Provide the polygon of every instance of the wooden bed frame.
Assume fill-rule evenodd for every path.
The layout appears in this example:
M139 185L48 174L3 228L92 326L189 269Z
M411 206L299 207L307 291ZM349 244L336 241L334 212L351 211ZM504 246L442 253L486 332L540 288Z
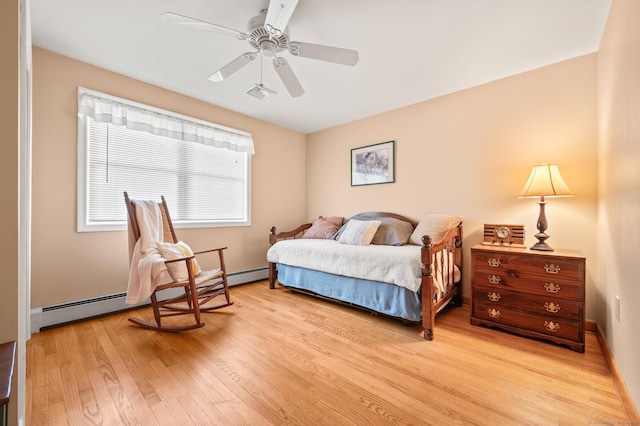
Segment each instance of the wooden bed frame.
M438 311L452 301L459 308L462 304L462 277L455 283L452 275L444 273L444 264L434 265L435 254L441 251L451 253L455 264L462 272L462 224L448 231L444 238L438 242L433 242L430 236L422 236L421 261L422 276L421 281L422 325L424 332L424 339L433 341L433 329L435 321L435 316ZM292 230L278 233L275 227L271 227L269 239L271 246L280 240L300 238L306 230L311 227L312 223L305 223ZM391 217L410 222L415 226L416 222L399 214L383 212L368 212L355 215L350 219L373 219L385 217ZM434 274L440 274L439 278L448 290L436 303L434 299ZM277 277L277 270L276 263L269 262L269 288L274 290Z

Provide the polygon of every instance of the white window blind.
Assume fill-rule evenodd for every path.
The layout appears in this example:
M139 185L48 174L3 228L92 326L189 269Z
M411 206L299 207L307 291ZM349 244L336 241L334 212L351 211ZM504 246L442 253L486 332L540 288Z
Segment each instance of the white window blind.
M178 227L235 226L250 224L249 210L250 154L253 150L253 143L236 145L236 149L224 144L187 140L173 132L141 130L141 126L125 126L122 120L103 119L99 121L82 112L82 102L79 94L78 184L78 231L92 231L126 229L126 210L122 193L126 190L131 198L158 199L163 194L167 200L174 224ZM232 135L231 131L225 127L223 134ZM170 117L170 112L163 111L162 115ZM226 135L227 142L235 138ZM186 121L184 116L179 116L182 122ZM238 133L241 141L244 134ZM209 123L210 129L216 125ZM127 119L128 124L135 122Z

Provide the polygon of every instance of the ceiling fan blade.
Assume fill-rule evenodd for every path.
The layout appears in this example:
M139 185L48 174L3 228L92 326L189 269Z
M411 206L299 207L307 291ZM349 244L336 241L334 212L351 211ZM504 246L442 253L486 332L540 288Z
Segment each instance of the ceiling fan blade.
M257 52L246 52L218 70L218 71L211 75L208 79L215 82L219 82L224 80L237 71L255 59Z
M302 42L291 42L289 45L289 51L292 55L331 62L344 65L354 66L359 61L359 53L355 50L346 49L335 47Z
M211 23L182 15L171 12L165 12L161 14L163 18L170 22L195 28L207 30L230 35L241 40L245 40L248 38L248 34L232 29Z
M280 77L285 86L292 97L298 97L304 94L305 92L297 78L285 58L280 57L276 57L273 61L274 68Z
M265 20L264 27L271 36L278 37L283 34L294 11L297 5L299 0L271 0L268 8L267 15Z

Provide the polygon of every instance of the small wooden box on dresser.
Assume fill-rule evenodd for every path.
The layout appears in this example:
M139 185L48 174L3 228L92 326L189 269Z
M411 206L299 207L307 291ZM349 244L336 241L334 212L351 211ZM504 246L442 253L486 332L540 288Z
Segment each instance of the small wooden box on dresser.
M472 260L471 295L471 324L496 327L522 335L550 340L558 344L566 345L575 351L584 352L585 344L585 258L576 251L561 250L551 251L537 251L521 248L480 245L471 248Z

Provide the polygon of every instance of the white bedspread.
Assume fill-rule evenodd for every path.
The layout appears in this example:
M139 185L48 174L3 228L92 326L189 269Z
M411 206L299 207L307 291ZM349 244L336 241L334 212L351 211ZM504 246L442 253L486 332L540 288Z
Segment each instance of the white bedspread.
M377 245L361 246L343 244L331 239L297 239L279 241L270 248L267 253L267 261L340 275L369 280L391 283L404 287L413 291L419 290L421 285L421 247L416 245L392 246Z

